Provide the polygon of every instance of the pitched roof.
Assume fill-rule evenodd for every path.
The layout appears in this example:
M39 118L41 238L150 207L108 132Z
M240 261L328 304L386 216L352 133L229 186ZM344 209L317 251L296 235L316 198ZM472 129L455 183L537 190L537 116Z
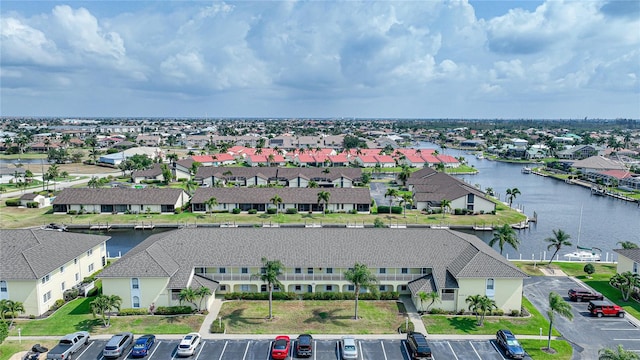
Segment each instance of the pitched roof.
M246 203L257 203L268 204L275 195L279 195L285 204L314 204L318 203L318 192L325 191L330 194L329 204L369 204L371 200L369 188L284 188L260 187L242 188L238 187L236 188L198 188L191 200L192 204L204 203L212 197L215 197L218 203L231 203L235 204Z
M635 248L633 249L614 249L614 253L615 252L619 254L632 260L632 261L640 263L640 248Z
M572 166L576 168L585 168L599 170L609 170L613 169L622 170L626 170L626 167L622 163L615 161L609 159L602 156L593 156L582 160L575 161Z
M308 179L317 178L329 179L333 181L342 177L353 180L362 178L362 168L342 167L314 168L293 168L271 167L216 167L204 166L199 168L196 177L201 179L213 177L230 179L240 177L249 178L261 174L267 178L273 179L278 178L291 180L299 176L302 176Z
M435 173L424 178L410 179L406 183L413 185L414 197L416 201L440 201L444 199L452 200L457 199L470 193L490 201L483 192L472 186L450 175L443 173Z
M150 168L145 170L142 170L134 171L131 176L134 178L141 177L158 177L156 176L162 175L162 164L156 163Z
M148 266L154 262L147 258L153 254L164 254L165 258L173 259L179 268L170 278L169 288L183 288L190 285L189 280L195 267L261 267L261 257L279 259L287 268L300 267L325 267L348 268L358 261L372 268L396 268L400 267L431 268L436 287L456 286L456 278L477 277L524 278L526 275L476 236L449 230L421 229L377 229L373 228L357 229L333 228L185 228L151 236L101 273L100 277L168 277L168 270Z
M0 230L0 275L0 279L7 280L36 279L40 278L98 245L106 241L111 237L68 232L49 231L37 229L29 230Z
M159 205L174 205L184 193L183 189L167 188L146 188L142 189L124 188L68 188L61 191L54 200L54 204L91 205L95 204L108 205L124 205L128 204L137 205L137 204L144 205L148 204Z

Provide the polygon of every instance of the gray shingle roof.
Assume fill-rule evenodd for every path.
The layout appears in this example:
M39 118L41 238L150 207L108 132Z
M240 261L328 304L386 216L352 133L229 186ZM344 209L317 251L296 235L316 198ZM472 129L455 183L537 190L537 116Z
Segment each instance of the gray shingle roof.
M402 267L431 268L437 287L458 286L450 273L462 277L484 277L523 278L527 276L476 236L449 230L421 229L410 229L278 228L185 228L151 236L101 273L101 277L171 277L168 288L183 288L189 285L189 279L195 267L260 267L262 257L281 260L286 267L326 267L347 268L360 261L371 268L398 268ZM161 253L173 260L172 269L178 267L173 275L158 266L150 266L155 260L148 260L149 255Z
M67 232L39 230L0 230L0 279L7 280L34 279L40 278L107 240L111 237Z
M438 202L444 199L453 200L465 196L470 193L489 201L483 192L459 179L444 173L437 173L423 178L416 178L410 181L413 186L414 198L417 201L434 201Z
M330 193L329 204L368 204L371 202L370 191L366 188L276 188L266 187L264 188L198 188L191 200L192 204L202 204L212 197L215 197L219 204L226 203L240 204L245 203L258 203L269 204L274 195L279 195L285 204L314 204L318 203L318 192L323 191Z
M407 284L412 294L417 294L421 292L430 293L437 290L433 276L430 274L425 276L418 279L412 281Z
M162 164L156 163L150 168L145 170L141 170L135 171L132 173L131 177L135 178L138 177L156 177L160 175L162 175Z
M640 264L640 248L637 248L633 249L614 249L615 252L628 258L635 262L639 262Z
M124 188L67 188L57 195L53 204L84 205L91 205L95 204L108 205L128 205L126 204L135 205L174 205L183 194L183 190L171 188L146 188L142 189Z

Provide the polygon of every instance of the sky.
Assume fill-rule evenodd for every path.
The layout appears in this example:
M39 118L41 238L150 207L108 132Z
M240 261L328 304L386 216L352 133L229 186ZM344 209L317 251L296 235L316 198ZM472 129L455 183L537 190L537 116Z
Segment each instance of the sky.
M0 116L113 117L203 117L366 118L527 119L640 118L640 0L455 1L226 1L21 1L3 0L0 4Z

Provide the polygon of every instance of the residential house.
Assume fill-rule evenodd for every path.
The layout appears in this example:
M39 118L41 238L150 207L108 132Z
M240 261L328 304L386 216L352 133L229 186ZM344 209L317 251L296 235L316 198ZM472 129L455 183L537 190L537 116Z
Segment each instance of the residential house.
M152 235L102 272L101 276L104 294L121 296L123 308L178 305L180 290L207 286L216 295L234 292L267 292L266 284L256 280L255 275L263 270L262 258L279 260L286 266L278 279L282 284L281 290L301 294L309 292L354 292L354 285L345 279L344 273L357 262L365 264L378 278L377 291L395 291L411 297L419 309L419 292L437 292L441 300L438 307L451 312L468 311L467 296L485 295L494 300L498 308L508 313L522 307L523 280L526 275L476 236L449 230L413 229L277 228L261 229L251 228L186 228ZM211 300L212 296L207 299L207 307Z
M573 162L571 166L585 174L592 172L598 172L610 170L618 170L625 171L627 170L624 164L601 156L591 156L591 157Z
M602 149L592 145L577 145L557 152L556 154L559 159L565 159L578 160L585 159L592 156L597 156Z
M135 155L146 155L153 160L159 159L164 159L164 153L162 149L155 147L133 147L117 153L103 155L99 158L98 162L107 165L116 166L116 167L126 159Z
M181 208L189 202L189 196L182 189L168 188L145 188L141 189L129 188L68 188L61 191L53 201L53 213L60 213L104 213L108 214L135 213L146 213L173 214L176 208Z
M265 212L270 207L277 207L279 212L285 212L289 209L294 209L298 212L310 213L328 210L332 212L348 212L369 213L371 200L369 188L280 188L268 187L246 188L226 188L222 187L206 188L201 187L196 190L191 202L193 212L221 211L230 212L236 208L244 212L254 209L259 212ZM318 194L322 191L329 192L329 200L326 207L323 201L319 201ZM205 204L212 197L216 198L218 204L212 210ZM272 200L277 194L282 200L281 204L273 204Z
M143 170L133 171L131 175L132 181L137 184L146 181L165 181L162 171L162 164L156 163L149 169Z
M136 138L136 143L141 145L143 146L156 147L161 145L162 144L162 140L161 136L157 135L149 135L139 134Z
M25 193L27 194L23 194L20 198L20 205L26 207L28 206L28 203L38 203L38 208L46 207L51 205L51 198L35 193Z
M617 273L621 273L629 271L634 274L640 274L640 248L633 249L613 249L618 255Z
M103 269L106 262L106 246L107 236L91 235L69 232L64 232L30 229L32 230L0 230L0 289L0 299L7 299L23 303L27 315L39 316L48 311L58 299L62 299L65 291L71 289L85 278Z
M195 177L196 181L206 186L228 185L232 185L244 187L251 186L256 186L275 185L289 187L308 187L310 182L314 182L320 187L352 187L362 182L362 170L359 168L341 167L319 168L309 168L255 167L251 168L243 167L230 167L226 168L204 167L200 167Z
M23 179L26 171L24 168L19 167L13 168L9 168L5 166L0 166L0 184L5 184L14 183Z

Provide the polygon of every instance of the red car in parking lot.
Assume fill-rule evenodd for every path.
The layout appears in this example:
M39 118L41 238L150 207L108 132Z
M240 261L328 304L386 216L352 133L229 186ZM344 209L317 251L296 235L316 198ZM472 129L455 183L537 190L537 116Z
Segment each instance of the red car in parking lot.
M272 358L275 360L282 360L286 359L289 353L290 349L290 338L287 336L276 336L272 349Z

